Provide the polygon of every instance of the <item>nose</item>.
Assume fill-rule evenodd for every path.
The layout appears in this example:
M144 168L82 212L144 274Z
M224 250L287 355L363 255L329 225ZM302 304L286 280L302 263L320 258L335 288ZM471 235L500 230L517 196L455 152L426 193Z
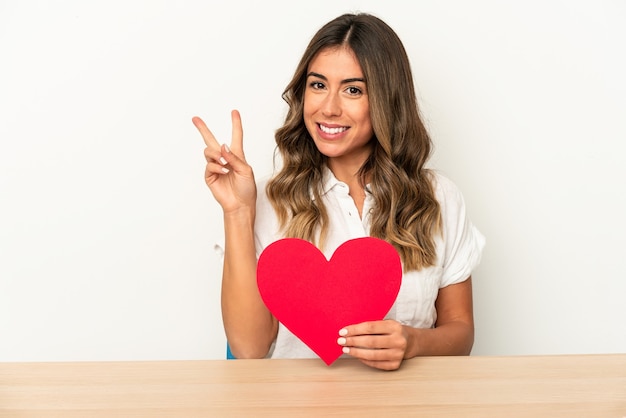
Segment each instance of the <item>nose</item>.
M336 93L331 92L327 94L322 104L322 114L328 117L333 116L337 116L341 115L341 106L340 99Z

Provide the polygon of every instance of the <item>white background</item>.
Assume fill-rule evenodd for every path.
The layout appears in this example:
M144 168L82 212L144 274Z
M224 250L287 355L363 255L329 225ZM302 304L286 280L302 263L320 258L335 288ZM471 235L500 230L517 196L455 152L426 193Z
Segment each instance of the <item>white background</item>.
M221 262L212 245L222 237L221 211L203 182L203 143L189 119L200 114L222 141L229 142L231 108L242 110L247 155L259 178L272 172L273 132L280 125L286 109L280 97L310 37L325 22L346 11L367 11L382 17L400 34L410 55L422 108L437 149L431 164L454 180L464 192L471 218L488 239L481 266L475 273L476 355L626 352L626 201L624 143L626 139L626 3L622 1L348 1L164 1L145 0L96 2L0 0L0 361L223 359L225 343L219 305Z

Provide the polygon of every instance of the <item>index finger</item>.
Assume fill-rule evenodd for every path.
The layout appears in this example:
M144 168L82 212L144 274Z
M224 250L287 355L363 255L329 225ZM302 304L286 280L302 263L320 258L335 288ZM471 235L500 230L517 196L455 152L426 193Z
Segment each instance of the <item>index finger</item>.
M241 118L240 114L238 110L231 110L232 129L231 148L235 154L241 157L245 159L243 149L243 131Z
M195 116L191 119L194 125L200 133L207 147L215 149L219 149L220 145L204 122L200 117Z
M390 333L390 327L391 322L384 320L377 321L368 321L352 325L346 326L339 331L339 336L375 335L384 335Z

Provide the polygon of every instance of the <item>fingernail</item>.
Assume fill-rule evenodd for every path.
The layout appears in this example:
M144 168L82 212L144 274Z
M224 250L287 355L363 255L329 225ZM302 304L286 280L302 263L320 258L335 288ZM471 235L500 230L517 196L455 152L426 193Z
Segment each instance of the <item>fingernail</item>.
M230 153L231 151L228 145L226 144L224 144L224 145L226 152Z
M219 160L222 165L226 165L227 163L227 161L223 158L225 157L220 157Z
M348 333L347 329L344 328L340 330L339 333L340 336L346 336Z
M350 350L350 348L348 347L344 347L343 346L342 351L345 354L349 354Z
M337 343L340 345L345 345L347 341L346 338L342 337L340 337L339 339L338 337Z
M221 171L226 174L227 173L229 173L229 169L225 168L227 167L222 167Z

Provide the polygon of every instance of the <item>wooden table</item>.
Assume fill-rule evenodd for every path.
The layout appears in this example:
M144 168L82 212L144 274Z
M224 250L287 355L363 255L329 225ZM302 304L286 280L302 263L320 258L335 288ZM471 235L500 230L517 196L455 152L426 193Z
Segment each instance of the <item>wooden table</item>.
M340 359L328 368L321 360L243 360L63 363L0 363L0 417L7 417L215 417L270 417L331 416L378 417L418 416L429 417L563 417L626 418L626 354L607 355L531 356L509 357L442 357L416 358L405 362L399 371L387 372L371 369L352 359Z

